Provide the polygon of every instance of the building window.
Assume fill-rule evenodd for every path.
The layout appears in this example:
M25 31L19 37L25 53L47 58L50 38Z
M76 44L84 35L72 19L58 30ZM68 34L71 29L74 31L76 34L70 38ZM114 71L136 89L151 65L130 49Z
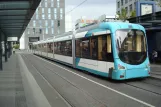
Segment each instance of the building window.
M33 21L33 27L37 26L36 25L36 21L34 19Z
M123 6L124 3L122 2L125 0L121 0L121 5Z
M48 19L51 19L51 14L48 14Z
M42 19L45 19L45 15L43 13L42 15Z
M51 20L51 27L54 27L54 20Z
M41 28L42 24L41 20L39 20L39 21L39 25Z
M51 8L48 8L48 13L51 13Z
M120 0L117 4L117 7L120 8Z
M42 8L42 13L44 13L44 8Z
M54 9L54 13L56 14L57 13L57 9L55 7Z
M57 19L57 14L54 14L54 18Z
M54 34L54 28L50 29L52 30L52 34Z
M45 2L45 7L47 7L47 2Z
M46 34L48 34L48 28L46 28Z
M136 2L134 2L134 10L136 10Z
M128 13L128 7L125 7L126 12Z
M54 2L55 1L51 0L51 7L54 7Z
M57 7L59 8L60 7L59 0L57 0Z
M63 9L61 7L60 9L60 13L62 14L63 13Z
M39 21L39 25L41 28L42 24L42 21L40 19Z
M125 4L129 3L128 2L128 0L125 0Z
M28 34L30 34L29 28L28 30Z
M131 13L132 9L132 3L129 7Z
M45 26L48 26L48 22L49 21L45 20Z
M60 19L63 19L63 15L61 13L60 15Z

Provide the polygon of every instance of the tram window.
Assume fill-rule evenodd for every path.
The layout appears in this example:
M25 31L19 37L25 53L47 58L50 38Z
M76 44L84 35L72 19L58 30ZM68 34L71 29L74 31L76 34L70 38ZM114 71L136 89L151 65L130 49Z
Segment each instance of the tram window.
M107 36L105 35L101 35L103 36L99 36L98 39L98 60L105 60L106 62L107 58Z
M111 62L113 62L113 57L112 50L111 46L112 48L111 43L111 36L109 35L100 35L102 36L98 36L98 60L106 61Z
M42 44L39 44L40 48L40 51L42 51Z
M113 57L112 48L111 44L112 46L111 40L111 36L109 35L107 35L107 61L109 62L113 62L114 61Z
M42 50L44 53L44 44L42 44Z
M38 44L38 50L40 50L40 44Z
M58 42L57 45L57 54L61 54L61 42Z
M97 59L98 55L97 54L98 49L97 51L97 37L94 37L90 38L90 55L92 59Z
M81 40L76 40L76 57L81 57L81 51L82 49Z
M47 43L47 51L50 53L54 52L53 51L53 43Z
M65 42L63 41L64 42L60 42L60 54L63 55L65 54L64 48L65 46Z
M43 44L41 44L41 50L43 53Z
M42 51L42 44L40 44L40 51Z
M42 52L44 52L44 44L42 44Z
M72 56L72 41L71 40L69 41L64 41L65 45L64 49L65 48L64 50L65 52L64 51L65 55L70 56Z
M46 43L44 43L43 46L43 51L46 52Z
M71 40L69 41L55 42L54 45L54 53L57 54L68 56L72 56L72 41Z
M35 46L35 50L37 50L37 45L33 45Z
M90 49L89 42L89 38L84 38L86 39L83 39L81 43L82 43L82 57L85 58L90 58Z

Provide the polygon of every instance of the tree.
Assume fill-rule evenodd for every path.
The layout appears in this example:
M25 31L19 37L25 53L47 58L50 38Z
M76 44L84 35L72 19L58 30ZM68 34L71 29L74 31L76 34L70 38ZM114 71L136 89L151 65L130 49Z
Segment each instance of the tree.
M122 8L120 13L116 13L118 14L118 19L125 21L127 18L128 20L127 12L125 8Z
M130 13L130 18L135 17L136 17L136 11L134 10L133 9Z
M20 45L19 44L15 44L14 43L13 48L18 49L19 49Z
M161 0L154 0L156 1L158 6L161 7Z

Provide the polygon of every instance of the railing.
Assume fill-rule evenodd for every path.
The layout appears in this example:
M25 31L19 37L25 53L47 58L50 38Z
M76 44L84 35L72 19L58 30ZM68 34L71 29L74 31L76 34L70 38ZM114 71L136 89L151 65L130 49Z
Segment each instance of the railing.
M158 12L157 12L150 14L140 16L127 19L130 23L144 23L150 21L157 20L161 20L161 11L160 11Z

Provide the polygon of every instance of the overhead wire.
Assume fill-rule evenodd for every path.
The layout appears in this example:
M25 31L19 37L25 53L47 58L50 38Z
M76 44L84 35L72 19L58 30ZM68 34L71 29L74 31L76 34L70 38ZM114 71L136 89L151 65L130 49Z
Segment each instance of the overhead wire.
M89 0L85 0L79 4L75 7L69 11L65 13L67 14L64 15L66 15L73 11L77 8L83 4L87 1Z

